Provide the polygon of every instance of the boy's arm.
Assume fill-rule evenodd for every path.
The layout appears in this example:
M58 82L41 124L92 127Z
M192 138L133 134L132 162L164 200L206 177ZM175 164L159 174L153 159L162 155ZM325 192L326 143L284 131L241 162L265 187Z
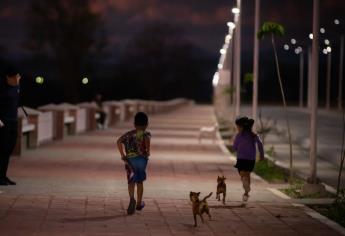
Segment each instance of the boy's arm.
M150 155L150 139L151 138L147 137L145 139L145 144L147 156L148 158Z
M121 159L124 159L126 155L125 154L123 147L122 140L123 142L123 136L121 136L117 141L117 146L121 156Z

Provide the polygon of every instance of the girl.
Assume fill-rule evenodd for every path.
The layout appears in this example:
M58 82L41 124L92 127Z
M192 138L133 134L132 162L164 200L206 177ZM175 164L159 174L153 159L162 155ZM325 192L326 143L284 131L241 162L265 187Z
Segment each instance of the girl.
M253 132L252 129L254 122L254 120L247 117L242 117L237 119L236 119L235 123L239 134L236 135L232 149L237 152L237 161L235 166L238 170L244 188L243 201L247 201L249 196L250 188L250 173L252 172L255 165L256 155L256 148L255 144L257 143L260 155L260 160L264 160L264 152L262 143L258 135Z

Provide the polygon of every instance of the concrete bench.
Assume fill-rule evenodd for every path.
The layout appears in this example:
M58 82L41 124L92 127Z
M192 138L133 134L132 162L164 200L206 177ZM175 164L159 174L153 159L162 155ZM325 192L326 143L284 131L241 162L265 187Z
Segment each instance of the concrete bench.
M97 121L99 114L96 113L96 112L98 108L95 102L84 102L78 104L78 107L85 110L85 115L86 119L85 120L86 130L89 131L95 130L97 127Z
M67 134L73 135L77 133L77 113L78 107L74 105L70 104L64 103L58 105L54 104L50 104L43 106L39 107L38 109L45 112L49 111L53 113L53 137L55 140L59 140L63 139L64 135Z
M124 113L125 105L122 103L118 101L106 101L102 104L104 104L104 106L108 108L108 118L107 118L109 127L110 126L114 126L117 122L125 120L125 119L120 115Z
M21 107L18 110L18 121L17 140L14 151L13 150L13 155L21 155L22 151L27 148L34 148L38 146L38 119L40 112L30 108L26 107L24 107L24 108L27 113L28 117L26 117Z

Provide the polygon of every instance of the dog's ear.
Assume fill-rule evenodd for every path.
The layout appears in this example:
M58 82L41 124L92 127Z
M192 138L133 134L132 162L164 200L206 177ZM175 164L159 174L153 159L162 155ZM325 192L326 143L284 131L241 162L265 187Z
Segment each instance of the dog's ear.
M200 192L198 192L197 194L199 197L200 193Z

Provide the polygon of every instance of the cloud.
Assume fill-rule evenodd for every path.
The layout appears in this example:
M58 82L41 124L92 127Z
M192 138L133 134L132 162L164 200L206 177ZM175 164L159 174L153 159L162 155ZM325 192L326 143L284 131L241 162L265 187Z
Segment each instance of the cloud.
M14 7L8 6L4 6L6 7L2 7L0 10L0 18L6 18L13 17L15 16L15 12L13 8Z
M92 0L90 4L91 8L94 12L103 13L106 18L112 18L113 13L114 14L123 16L124 21L126 21L130 24L134 24L149 21L170 21L202 26L211 25L226 22L229 14L229 10L228 5L211 3L207 4L188 4L184 1L178 1L148 0Z

